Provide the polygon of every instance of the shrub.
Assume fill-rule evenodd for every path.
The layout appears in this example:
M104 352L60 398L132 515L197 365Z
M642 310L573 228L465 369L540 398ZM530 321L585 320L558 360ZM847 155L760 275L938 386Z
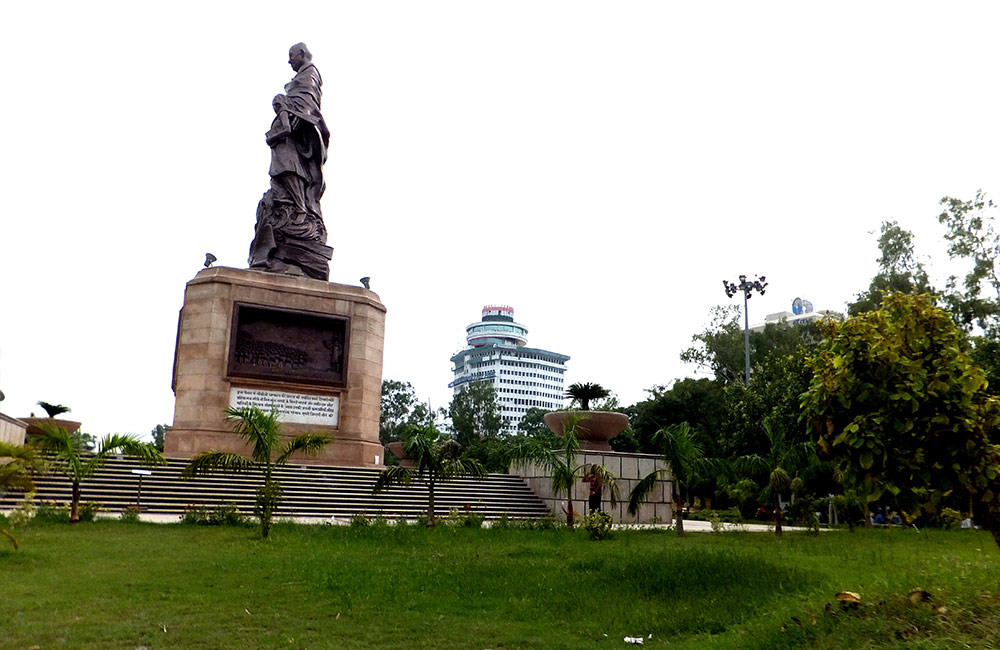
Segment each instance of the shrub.
M209 524L216 525L243 525L247 523L247 518L240 514L238 507L235 503L227 502L218 505L212 511L208 513Z
M585 517L584 524L584 528L588 533L591 540L598 541L602 540L610 536L612 527L612 518L610 514L604 511L598 510L593 510Z
M491 529L508 530L511 526L511 521L505 511L501 516L492 522L491 523Z
M371 525L371 521L363 511L356 513L352 514L350 518L350 526L355 528L360 527L366 527Z
M942 527L947 530L952 530L959 529L963 518L960 512L951 508L943 508L938 516Z
M86 502L79 505L78 516L78 522L91 522L95 520L97 514L102 508L102 504L98 502ZM68 513L67 515L67 522L68 520Z
M208 509L204 506L200 506L188 505L181 516L181 521L186 524L207 525L208 523Z
M455 527L481 528L485 518L481 515L474 513L471 508L471 505L466 504L462 510L454 507L450 509L446 524Z
M244 525L248 523L248 519L240 514L237 504L230 502L224 502L211 509L205 506L198 506L190 505L186 507L181 517L182 523L200 525Z
M135 505L129 505L122 509L119 519L125 522L135 523L140 521L140 508Z
M60 523L69 523L70 514L68 506L54 502L43 502L39 503L34 515L34 519L41 522ZM82 518L82 511L80 517Z
M33 499L34 494L27 494L22 501L18 503L17 507L10 513L9 520L10 525L14 527L25 527L31 519L36 515L37 508L34 504Z

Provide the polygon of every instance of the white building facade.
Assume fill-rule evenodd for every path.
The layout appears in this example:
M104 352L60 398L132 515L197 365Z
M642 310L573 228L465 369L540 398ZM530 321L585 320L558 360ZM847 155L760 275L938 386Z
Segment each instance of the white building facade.
M468 347L452 357L454 379L449 385L456 394L470 382L483 381L493 385L497 393L505 429L513 432L530 407L555 410L563 407L565 365L570 356L549 351L527 347L527 328L514 321L513 310L510 306L487 305L482 309L482 320L466 326Z

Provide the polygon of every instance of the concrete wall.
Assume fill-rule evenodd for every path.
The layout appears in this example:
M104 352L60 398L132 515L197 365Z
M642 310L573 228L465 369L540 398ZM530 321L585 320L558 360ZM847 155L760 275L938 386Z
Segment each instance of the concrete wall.
M605 486L602 497L602 509L610 513L614 523L651 523L655 520L662 523L672 523L671 480L668 472L667 479L659 482L635 517L628 514L627 509L628 497L636 483L651 472L666 468L666 462L656 455L589 451L578 454L576 464L601 464L618 478L620 499L616 505L611 504L609 489ZM510 473L523 477L534 493L545 502L556 517L564 519L567 500L564 494L556 499L551 490L551 476L535 464L516 464L510 468ZM587 513L589 485L582 480L575 484L571 495L574 511L581 515Z
M0 413L0 442L15 445L23 445L25 440L25 434L28 424Z

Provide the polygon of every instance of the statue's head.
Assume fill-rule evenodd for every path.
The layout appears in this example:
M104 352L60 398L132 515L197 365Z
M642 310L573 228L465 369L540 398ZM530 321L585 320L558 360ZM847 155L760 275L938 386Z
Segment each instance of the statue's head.
M289 63L293 70L298 71L312 59L311 53L304 43L299 43L292 46L289 51Z

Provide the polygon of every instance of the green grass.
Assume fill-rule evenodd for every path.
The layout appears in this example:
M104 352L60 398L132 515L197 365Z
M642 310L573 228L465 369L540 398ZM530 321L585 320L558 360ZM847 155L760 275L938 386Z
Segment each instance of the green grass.
M623 637L653 634L644 647L697 648L911 648L1000 648L1000 553L988 533L883 530L785 536L781 541L765 534L691 534L683 539L658 531L617 532L610 540L591 543L584 532L369 526L365 528L277 525L268 541L256 540L253 528L137 524L103 521L82 525L33 524L20 531L21 551L0 546L0 647L195 648L624 648ZM862 594L861 608L844 612L833 597L844 589ZM906 596L916 586L931 592L931 602L912 603Z

